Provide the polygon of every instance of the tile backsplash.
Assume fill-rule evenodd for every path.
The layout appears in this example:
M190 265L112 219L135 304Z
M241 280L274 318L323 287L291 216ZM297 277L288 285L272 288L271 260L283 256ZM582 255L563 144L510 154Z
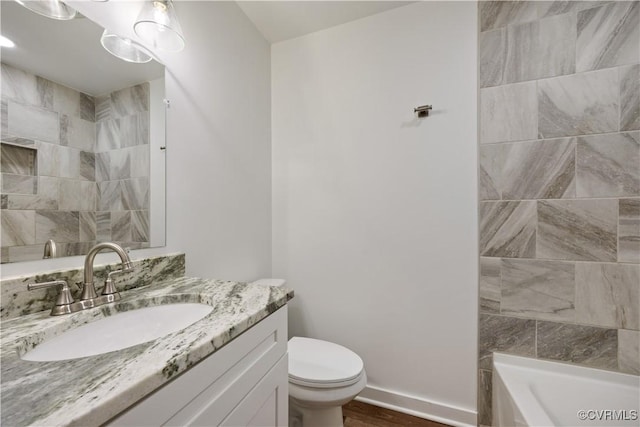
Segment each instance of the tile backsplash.
M491 425L491 359L494 351L567 362L636 374L640 373L640 154L640 2L484 1L479 3L480 27L479 41L480 121L479 146L480 292L478 400L479 424Z
M61 256L83 254L98 241L115 241L134 250L149 246L149 83L144 83L96 98L2 63L2 135L2 206L2 262L42 259L45 242L49 239L56 241Z

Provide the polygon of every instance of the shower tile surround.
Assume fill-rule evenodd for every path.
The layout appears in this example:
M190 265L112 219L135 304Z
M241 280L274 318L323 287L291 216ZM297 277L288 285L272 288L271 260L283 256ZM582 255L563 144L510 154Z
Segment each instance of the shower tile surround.
M54 238L62 255L77 255L86 253L91 246L100 241L114 241L133 249L149 247L149 84L141 84L96 98L2 63L2 80L2 262L42 259L44 244L49 238Z
M485 1L479 3L480 28L479 41L480 120L479 145L480 295L478 387L478 424L491 425L491 376L493 351L567 362L640 375L640 122L640 2L578 1Z

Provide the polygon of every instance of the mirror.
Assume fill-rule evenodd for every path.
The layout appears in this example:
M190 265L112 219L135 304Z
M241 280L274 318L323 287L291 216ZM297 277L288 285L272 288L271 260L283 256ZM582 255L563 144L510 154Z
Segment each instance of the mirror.
M154 61L144 64L127 63L109 54L99 43L103 28L83 16L69 21L58 21L38 15L12 1L1 1L1 34L16 43L14 48L2 48L0 187L1 193L1 263L43 259L47 240L55 241L56 256L84 255L96 242L113 241L132 249L165 245L165 131L164 66Z

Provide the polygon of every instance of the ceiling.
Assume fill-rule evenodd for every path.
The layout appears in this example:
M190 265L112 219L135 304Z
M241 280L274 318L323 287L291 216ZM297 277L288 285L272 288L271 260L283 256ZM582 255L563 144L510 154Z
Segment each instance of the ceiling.
M267 40L272 43L294 38L331 27L412 3L412 1L237 1L239 6Z
M156 79L164 76L164 67L155 61L145 64L134 64L123 61L113 56L102 47L100 41L103 29L91 20L82 17L67 21L60 21L44 17L30 11L13 1L0 0L0 6L2 35L8 37L16 43L16 48L2 48L1 54L2 62L87 94L96 96L105 94L143 82Z
M156 79L164 75L164 67L154 61L147 64L133 64L117 59L103 49L99 42L103 29L92 21L83 17L69 21L59 21L43 17L28 10L13 1L0 0L1 33L16 42L16 48L2 48L2 61L11 65L93 96L101 95L142 82ZM273 43L297 37L412 3L411 1L237 1L239 6L267 40ZM120 2L120 7L130 7L130 14L135 12L142 6L142 0ZM81 6L97 8L105 3L89 2ZM69 1L72 6L83 2Z

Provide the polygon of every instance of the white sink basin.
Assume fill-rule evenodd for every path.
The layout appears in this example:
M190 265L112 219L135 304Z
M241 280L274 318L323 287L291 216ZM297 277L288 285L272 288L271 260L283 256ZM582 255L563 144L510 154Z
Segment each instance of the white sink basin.
M182 329L194 323L209 314L214 308L208 305L195 303L182 303L156 306L123 312L99 320L68 331L38 345L33 349L22 356L22 360L35 361L58 361L92 356L126 348L153 340Z

